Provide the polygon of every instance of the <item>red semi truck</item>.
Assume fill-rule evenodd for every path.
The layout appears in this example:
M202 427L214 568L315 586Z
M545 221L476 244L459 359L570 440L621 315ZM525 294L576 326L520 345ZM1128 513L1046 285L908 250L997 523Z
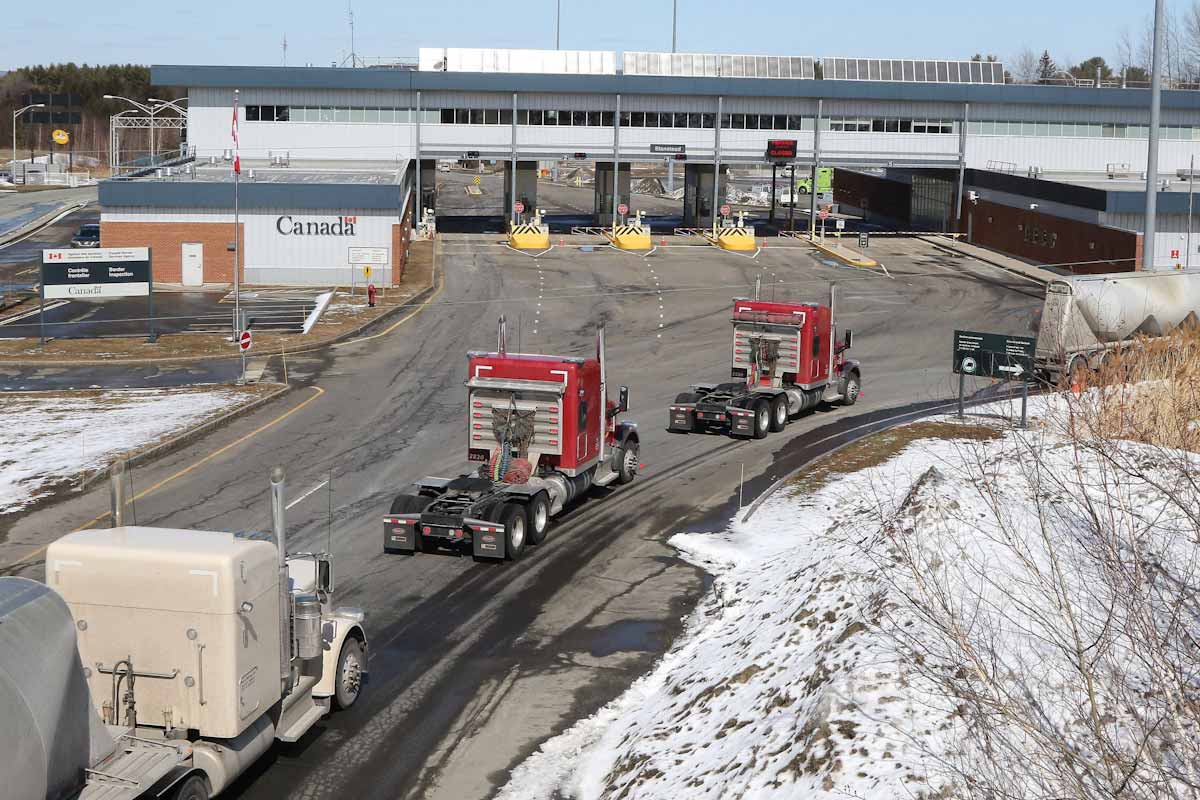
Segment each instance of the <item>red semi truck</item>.
M852 332L847 329L839 342L835 318L836 286L831 286L829 305L737 299L733 303L732 383L698 384L677 396L669 411L669 431L685 433L696 432L713 427L725 428L734 437L760 439L785 428L791 418L826 401L854 405L861 390L861 368L858 362L845 356L852 344Z
M608 400L604 329L597 329L597 356L586 358L507 353L505 321L500 318L497 353L469 353L468 392L468 460L479 464L477 471L454 478L427 477L414 483L415 492L397 494L384 521L384 552L411 554L430 547L470 548L476 560L517 560L528 544L540 544L547 536L551 519L594 486L630 483L641 467L637 424L617 419L628 410L628 387L621 386L617 401Z

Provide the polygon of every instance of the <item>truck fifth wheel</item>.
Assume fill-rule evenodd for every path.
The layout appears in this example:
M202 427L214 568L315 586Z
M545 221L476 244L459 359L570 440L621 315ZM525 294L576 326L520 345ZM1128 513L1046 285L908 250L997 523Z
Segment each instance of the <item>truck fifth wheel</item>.
M698 432L712 427L725 429L736 438L761 438L784 429L792 417L826 402L854 405L861 390L861 368L858 361L845 357L854 337L849 329L839 342L836 325L836 286L831 285L829 305L737 299L733 303L732 383L698 384L677 396L669 411L669 431L683 433Z
M544 542L552 520L592 487L631 483L640 468L639 439L636 424L617 420L628 408L628 387L621 386L618 401L608 400L604 329L597 329L596 357L582 358L507 353L505 321L500 318L497 353L469 353L468 392L468 460L479 464L477 471L454 478L428 477L415 482L415 492L397 494L384 521L384 552L406 554L439 547L470 549L476 560L517 560L527 545Z

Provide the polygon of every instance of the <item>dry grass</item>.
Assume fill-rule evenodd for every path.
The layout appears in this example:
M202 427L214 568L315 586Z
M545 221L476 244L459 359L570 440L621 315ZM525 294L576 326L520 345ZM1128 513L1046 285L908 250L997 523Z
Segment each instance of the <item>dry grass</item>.
M1126 351L1112 353L1096 375L1091 375L1077 393L1069 394L1068 413L1064 421L1068 433L1082 433L1097 439L1125 439L1167 448L1200 452L1200 328L1190 328L1164 337L1142 340Z
M952 422L925 421L902 426L869 436L817 461L787 482L789 496L800 496L813 493L829 482L834 476L849 474L884 464L915 441L930 439L984 441L1002 438L1003 434L999 429L983 425L975 425Z

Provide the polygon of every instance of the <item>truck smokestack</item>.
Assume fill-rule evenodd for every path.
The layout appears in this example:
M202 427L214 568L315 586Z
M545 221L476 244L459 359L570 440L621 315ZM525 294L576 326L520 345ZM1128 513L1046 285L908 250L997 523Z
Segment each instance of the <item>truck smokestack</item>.
M506 355L507 351L506 317L502 315L499 319L498 324L498 328L497 353L501 356Z
M284 483L285 485L285 472L281 466L275 466L271 474L272 518L273 529L278 551L279 583L280 651L279 649L281 690L283 696L290 693L293 686L291 664L292 647L291 626L291 594L287 564Z
M125 484L125 471L126 465L124 459L118 459L110 466L110 492L111 514L111 528L124 527L124 513L127 503Z
M280 565L284 564L286 560L286 532L284 486L285 482L285 473L283 467L275 466L271 474L272 510L272 521L274 537L278 548Z

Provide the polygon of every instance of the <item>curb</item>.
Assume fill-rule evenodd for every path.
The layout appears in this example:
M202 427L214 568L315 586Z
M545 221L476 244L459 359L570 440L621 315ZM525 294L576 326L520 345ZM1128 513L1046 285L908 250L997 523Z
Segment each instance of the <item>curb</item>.
M232 410L194 426L172 438L126 457L126 468L134 467L171 453L200 438L208 433L256 410L291 391L294 387L290 384L281 386L277 390ZM111 469L111 461L109 466L98 470L81 481L77 490L82 492L101 480L109 477Z
M0 235L0 246L5 245L30 233L47 224L65 212L73 213L86 207L92 201L77 201L62 205L53 211L43 215L13 230Z
M831 456L852 445L871 437L923 418L945 413L945 409L957 409L957 398L943 403L920 409L888 419L882 427L868 431L808 460L777 480L761 493L746 507L744 514L740 511L735 513L733 519L742 523L748 521L764 502L774 495L782 486L816 463ZM996 401L995 397L988 396L964 401L964 409Z
M879 262L864 256L860 258L855 258L849 257L827 246L812 240L805 239L805 241L812 245L822 252L829 256L837 259L850 266L862 268L876 268L880 266Z
M946 252L959 256L963 256L974 259L1005 271L1009 273L1043 285L1048 284L1052 278L1043 279L1034 275L1029 274L997 261L974 254L955 249L932 237L919 236L918 239ZM1029 264L1032 269L1042 269Z
M328 347L339 346L369 333L374 327L386 325L403 312L420 307L437 288L438 265L436 250L431 277L431 283L403 304L395 306L380 316L358 328L344 333L332 339L286 351L288 356L307 354ZM87 360L0 360L0 367L54 366L115 365L148 364L180 364L239 359L241 354L232 353L227 355L186 356L128 359L115 359L98 362ZM258 352L256 356L274 357L282 355L282 351Z

